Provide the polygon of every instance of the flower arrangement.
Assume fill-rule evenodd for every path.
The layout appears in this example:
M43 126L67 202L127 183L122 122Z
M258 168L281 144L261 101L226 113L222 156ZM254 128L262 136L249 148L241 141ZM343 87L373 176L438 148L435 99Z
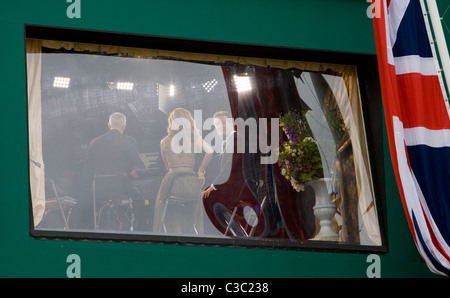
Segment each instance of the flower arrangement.
M306 112L299 113L291 111L280 116L280 125L289 140L283 142L280 148L278 163L282 175L291 182L292 187L298 192L304 190L304 186L306 182L318 179L323 177L323 171L321 159L317 143L314 139L305 117Z

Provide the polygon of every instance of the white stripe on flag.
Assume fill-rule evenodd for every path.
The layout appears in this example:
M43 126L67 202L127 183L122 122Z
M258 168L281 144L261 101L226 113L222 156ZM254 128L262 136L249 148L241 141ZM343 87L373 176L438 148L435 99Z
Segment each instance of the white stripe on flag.
M450 147L450 129L434 130L428 129L424 127L415 127L413 128L404 128L403 131L406 145L408 146L421 145L425 145L436 148Z
M412 73L417 73L421 74L425 76L432 76L437 75L436 67L435 62L433 57L428 58L421 57L417 55L408 55L410 56L394 57L395 69L397 75Z
M389 6L388 9L389 10L388 15L388 21L390 28L389 32L389 36L391 43L392 47L394 45L397 38L397 34L399 27L407 8L409 4L410 0L397 0L395 1L391 1ZM387 5L386 0L384 6L386 7Z

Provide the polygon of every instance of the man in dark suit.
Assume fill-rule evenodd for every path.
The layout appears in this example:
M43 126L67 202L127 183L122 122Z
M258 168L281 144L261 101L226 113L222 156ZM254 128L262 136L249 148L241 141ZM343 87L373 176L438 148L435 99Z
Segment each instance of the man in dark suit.
M136 141L133 137L124 134L126 126L126 116L121 113L117 112L110 115L107 125L110 131L95 138L89 143L83 176L85 182L86 198L80 207L80 216L76 226L82 228L93 228L93 181L96 176L96 202L102 200L116 200L123 199L123 194L135 200L141 200L142 198L138 191L133 186L129 178L137 178L137 171L146 169L140 157ZM98 177L98 175L111 176L116 177Z
M116 112L110 115L108 123L109 131L106 133L93 139L90 143L88 148L86 162L86 178L91 182L95 174L108 175L129 175L136 178L137 176L136 170L141 170L145 168L143 163L139 156L139 153L136 141L133 137L124 135L126 124L126 118L124 114Z
M203 193L203 198L208 198L211 193L217 189L218 185L223 184L229 180L231 172L233 154L234 152L234 144L235 134L234 125L230 113L226 111L219 111L214 114L214 124L215 130L220 140L222 141L220 145L220 152L214 157L215 161L215 174L209 187L206 188Z

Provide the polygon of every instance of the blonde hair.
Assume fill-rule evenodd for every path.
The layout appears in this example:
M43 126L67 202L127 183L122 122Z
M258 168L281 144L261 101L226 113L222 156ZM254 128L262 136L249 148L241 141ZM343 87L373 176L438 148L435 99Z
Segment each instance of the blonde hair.
M218 111L216 112L215 112L213 116L214 118L223 117L223 116L227 118L231 118L231 116L230 112L226 111Z
M175 119L179 118L183 118L188 120L190 122L191 126L191 133L199 135L199 131L193 118L191 114L187 109L183 108L175 108L170 114L168 118L168 125L167 132L168 134L172 134L178 131L179 130L173 130L172 127L172 123Z

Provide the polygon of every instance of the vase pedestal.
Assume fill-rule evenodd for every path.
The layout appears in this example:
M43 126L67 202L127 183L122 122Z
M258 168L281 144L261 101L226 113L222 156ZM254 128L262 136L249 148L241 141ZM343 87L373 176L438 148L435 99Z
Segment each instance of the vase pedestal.
M310 240L333 241L339 241L339 236L331 227L332 222L331 220L334 216L336 212L336 207L331 201L331 197L329 193L328 194L327 182L331 181L331 178L322 178L317 180L311 181L306 184L312 187L315 193L316 202L313 208L315 216L319 219L320 229L313 239L312 237Z

